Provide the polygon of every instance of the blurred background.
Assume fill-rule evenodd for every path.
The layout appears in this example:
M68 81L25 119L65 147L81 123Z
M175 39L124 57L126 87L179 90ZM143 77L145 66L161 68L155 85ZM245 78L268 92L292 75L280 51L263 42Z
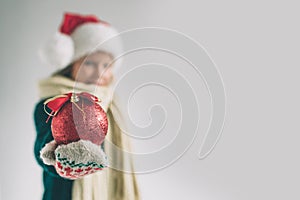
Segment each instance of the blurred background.
M42 65L37 54L38 48L57 31L65 11L93 14L110 23L120 31L124 31L145 27L160 27L178 31L194 39L203 47L215 64L223 80L226 93L226 121L220 140L210 155L201 161L198 156L205 132L208 128L211 114L210 96L203 79L194 77L190 66L186 66L186 70L181 68L184 64L177 67L186 80L192 81L192 86L195 90L201 117L197 136L194 140L176 161L152 172L145 172L137 175L143 199L147 200L174 199L209 200L300 199L298 189L300 174L299 149L299 127L298 123L300 109L299 80L299 49L300 43L299 34L299 6L296 1L272 1L268 0L240 1L235 0L202 2L198 1L143 1L73 1L44 1L30 0L26 1L0 0L0 15L1 35L0 42L1 122L0 133L1 143L0 200L26 199L39 200L42 194L42 171L34 159L33 152L35 133L33 118L33 108L38 99L37 81L53 72L51 68ZM165 101L167 92L161 88L150 87L146 93L141 92L126 106L130 108L131 119L141 127L156 122L153 130L161 126L163 120L170 120L167 127L177 129L180 111L174 95L170 95L170 100ZM151 152L167 144L174 136L174 132L167 131L166 135L154 140L134 140L136 152ZM124 73L139 64L148 63L150 56L160 57L155 54L141 54L137 53L129 56L122 69ZM143 71L123 80L123 86L129 86L140 75L150 80L155 76L155 71L147 72ZM168 81L175 77L159 68L157 72ZM152 128L143 133L142 128L134 132L136 136L150 136ZM150 114L148 109L155 104L165 105L166 111L153 107ZM177 62L167 64L171 68L181 64ZM135 40L124 40L128 47ZM166 55L162 60L174 60ZM179 134L191 134L184 129ZM185 90L178 84L176 88L180 91ZM124 92L125 88L119 87Z

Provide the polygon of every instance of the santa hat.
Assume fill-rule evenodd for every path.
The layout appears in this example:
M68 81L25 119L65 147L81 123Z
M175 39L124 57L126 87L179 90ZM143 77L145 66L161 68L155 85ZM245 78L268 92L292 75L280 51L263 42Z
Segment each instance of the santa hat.
M55 33L53 37L48 40L45 44L39 51L39 55L42 61L46 64L57 68L61 68L65 67L83 56L87 55L95 51L100 50L110 53L114 56L114 64L116 69L121 63L121 59L117 58L121 54L122 50L122 44L117 31L108 23L99 19L93 15L83 15L72 13L66 12L62 23L58 32Z

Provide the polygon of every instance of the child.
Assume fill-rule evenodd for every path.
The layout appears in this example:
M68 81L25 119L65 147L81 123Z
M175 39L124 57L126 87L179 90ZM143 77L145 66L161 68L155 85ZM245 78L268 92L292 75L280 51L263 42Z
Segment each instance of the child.
M35 157L38 163L43 169L43 181L44 187L43 200L133 200L140 200L139 192L136 180L134 174L126 174L119 170L111 168L106 168L100 171L75 180L67 179L60 176L52 165L46 165L41 158L40 152L46 145L51 143L54 139L51 130L51 119L46 123L48 116L44 109L44 104L45 100L51 97L74 91L77 92L88 92L96 96L101 100L100 104L107 113L109 127L106 139L122 149L126 148L130 149L129 139L122 132L120 127L122 117L117 102L116 97L112 95L111 86L114 81L113 70L119 63L117 62L112 62L118 55L119 46L111 43L99 45L110 37L117 34L114 28L107 23L102 21L91 15L87 16L73 13L65 13L63 22L60 28L60 32L56 34L54 38L48 42L40 52L41 58L48 64L57 66L62 68L51 76L39 82L40 101L35 105L34 118L37 134L35 142L34 151ZM110 146L104 142L101 146L108 155L113 155L111 158L121 169L126 160L122 153L120 155L113 154Z

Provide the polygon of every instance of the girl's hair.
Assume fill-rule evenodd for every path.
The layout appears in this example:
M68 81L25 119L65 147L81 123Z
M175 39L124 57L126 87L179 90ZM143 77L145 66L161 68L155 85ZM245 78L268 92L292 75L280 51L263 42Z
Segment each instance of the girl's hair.
M64 76L68 78L72 79L72 75L71 72L72 74L73 63L70 64L64 68L57 71L52 74L51 76L54 76L59 75Z

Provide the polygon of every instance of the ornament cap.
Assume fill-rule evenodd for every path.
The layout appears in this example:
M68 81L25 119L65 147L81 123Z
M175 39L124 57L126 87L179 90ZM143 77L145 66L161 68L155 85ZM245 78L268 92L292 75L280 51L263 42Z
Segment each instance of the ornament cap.
M74 93L73 93L70 100L71 102L75 103L79 101L79 97Z

